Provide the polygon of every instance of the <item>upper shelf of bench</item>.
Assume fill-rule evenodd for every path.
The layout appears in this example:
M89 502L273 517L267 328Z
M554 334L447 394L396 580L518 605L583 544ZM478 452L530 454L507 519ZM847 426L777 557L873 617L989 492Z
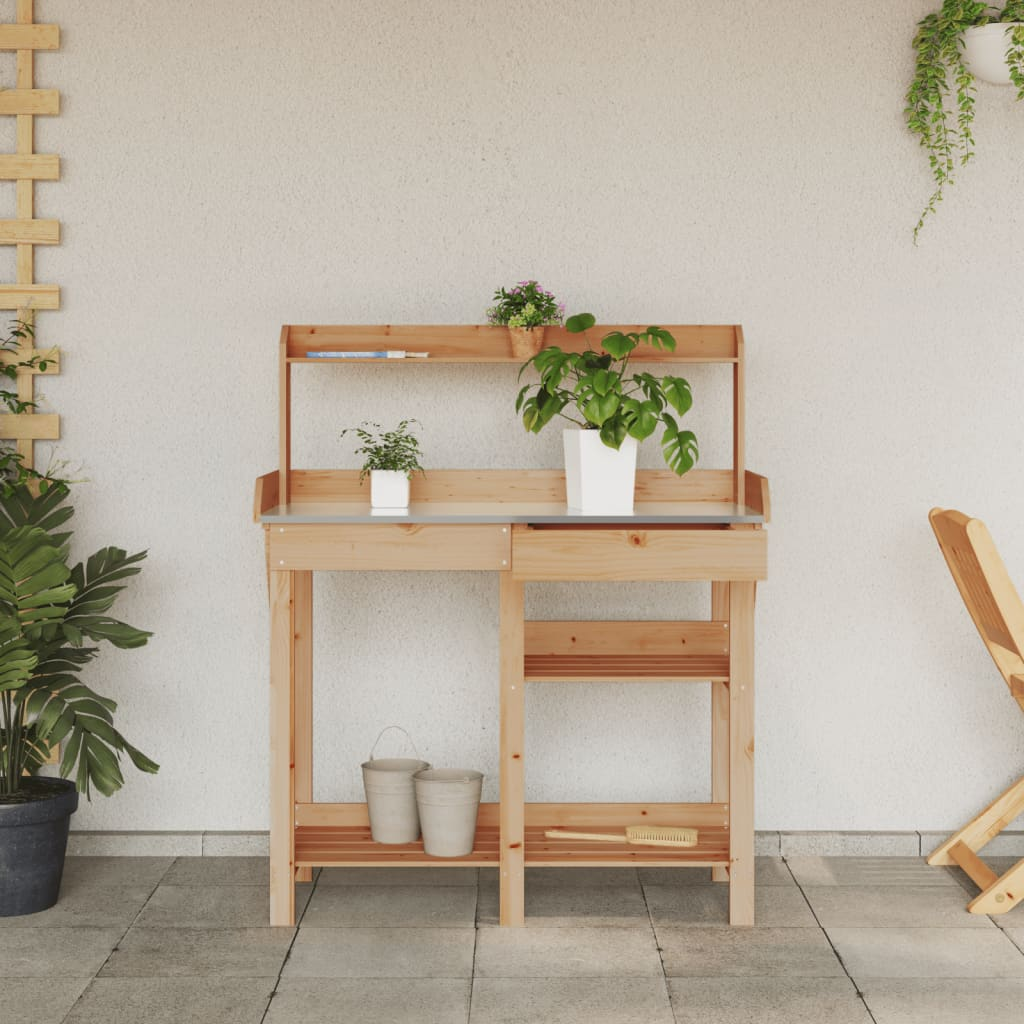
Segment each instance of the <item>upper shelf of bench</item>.
M511 354L507 328L476 325L370 325L312 326L290 325L282 330L282 344L287 363L375 364L468 363L522 363L522 359ZM736 363L741 359L742 333L737 325L659 325L670 331L678 342L676 352L669 352L644 346L632 357L639 363ZM597 349L601 337L612 331L637 332L646 330L648 325L597 325L585 334L571 334L561 327L546 327L545 347L557 346L566 351L581 352L589 346ZM397 359L333 359L307 355L311 352L353 352L379 350L399 350L430 353L427 358Z

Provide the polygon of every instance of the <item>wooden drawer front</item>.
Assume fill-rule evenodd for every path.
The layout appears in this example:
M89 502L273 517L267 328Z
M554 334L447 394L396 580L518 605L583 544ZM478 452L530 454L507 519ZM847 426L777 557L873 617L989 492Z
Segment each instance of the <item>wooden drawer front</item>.
M295 524L269 527L269 570L508 570L510 558L510 527L493 524L452 525L444 524Z
M689 580L752 581L767 577L767 536L763 530L637 529L553 529L535 528L514 531L512 565L513 575L524 580L647 580L654 581Z

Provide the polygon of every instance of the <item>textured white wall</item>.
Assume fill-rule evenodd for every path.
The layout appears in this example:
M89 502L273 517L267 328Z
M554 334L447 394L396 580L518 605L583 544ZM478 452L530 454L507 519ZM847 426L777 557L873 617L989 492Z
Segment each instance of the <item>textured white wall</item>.
M972 630L929 532L926 511L941 503L986 517L1015 577L1024 583L1020 434L1024 111L1007 90L979 88L977 158L914 250L910 232L930 186L923 156L902 124L913 27L934 0L852 5L831 0L732 3L346 0L38 3L38 17L62 23L63 50L39 56L38 84L63 91L63 116L38 123L39 150L63 154L63 181L39 186L39 214L65 222L64 245L38 255L39 279L63 285L64 309L41 317L42 338L63 346L65 373L44 386L63 423L61 450L91 481L77 488L79 552L110 542L151 551L144 575L122 614L158 634L144 651L105 656L93 681L121 700L123 731L164 765L157 778L132 775L123 794L80 811L77 828L248 829L266 827L267 623L261 531L249 521L253 479L276 464L276 341L281 322L479 322L495 285L531 275L603 321L743 322L749 343L749 462L772 482L771 571L758 608L758 827L765 829L937 829L953 825L1021 768L1024 725ZM496 786L496 580L483 574L318 578L318 797L358 799L358 767L379 725L402 721L434 762L480 766ZM533 799L702 799L708 786L704 687L535 687L529 699L528 790ZM419 417L431 466L557 466L557 436L527 437L512 412L513 368L329 369L299 372L299 466L355 466L336 434L362 418ZM704 614L703 587L535 588L528 597L534 616ZM722 380L695 373L705 466L726 460Z

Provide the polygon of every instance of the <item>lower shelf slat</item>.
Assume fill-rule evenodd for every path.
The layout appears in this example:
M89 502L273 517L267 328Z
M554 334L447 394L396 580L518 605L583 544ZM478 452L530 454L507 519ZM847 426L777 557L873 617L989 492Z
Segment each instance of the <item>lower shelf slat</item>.
M437 866L496 865L499 860L499 830L493 826L479 826L472 853L462 858L436 858L425 854L422 842L399 845L386 845L373 842L366 826L336 827L303 826L296 829L295 863L297 867L430 865ZM589 866L637 865L642 866L718 866L729 863L729 835L726 827L701 827L697 846L680 848L546 838L544 826L526 828L525 864L532 867L577 865ZM573 826L577 830L615 832L603 824L591 830Z
M527 681L592 681L611 678L617 681L642 680L662 680L727 681L729 677L729 660L727 655L637 655L528 654L524 657L524 676Z

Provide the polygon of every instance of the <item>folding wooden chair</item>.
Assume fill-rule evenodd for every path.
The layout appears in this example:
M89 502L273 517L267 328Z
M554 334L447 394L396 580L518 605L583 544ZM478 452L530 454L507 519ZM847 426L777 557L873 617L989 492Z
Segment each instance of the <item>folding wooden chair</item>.
M939 544L965 604L985 644L1020 707L1024 709L1024 607L984 524L959 512L935 508L928 515ZM1024 858L999 877L976 853L1024 811L1024 776L931 854L927 862L932 865L958 864L983 891L967 904L970 913L1002 915L1024 899Z

